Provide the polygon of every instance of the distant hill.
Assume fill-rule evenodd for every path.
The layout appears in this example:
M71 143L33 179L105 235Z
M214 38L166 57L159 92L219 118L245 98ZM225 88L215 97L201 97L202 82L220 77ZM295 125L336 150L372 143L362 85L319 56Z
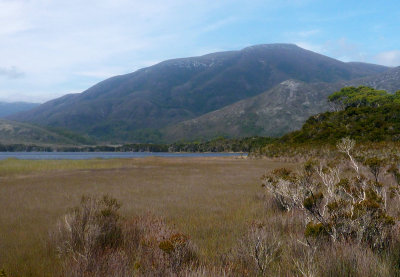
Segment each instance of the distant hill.
M21 112L27 111L39 106L41 104L37 103L19 102L0 102L0 118L2 118Z
M362 63L345 63L301 48L291 44L269 44L249 47L239 51L220 52L197 57L170 60L129 74L114 77L99 83L80 94L71 94L48 102L32 110L11 116L10 119L48 126L61 127L85 134L104 142L154 142L164 140L164 130L167 137L183 139L200 136L211 137L217 134L238 135L269 134L269 131L276 135L301 125L295 125L319 107L316 103L318 85L310 90L312 95L306 96L307 90L292 90L295 100L289 100L288 105L296 109L284 111L287 107L284 98L288 96L272 95L291 91L284 88L285 84L260 98L250 99L269 90L283 82L290 79L299 81L300 88L306 88L306 84L325 82L329 84L350 80L385 72L387 67ZM210 130L191 134L175 126L182 122L225 108L220 114L231 118L231 122L240 126L224 127L229 123L227 118L220 123L216 120L212 121L213 116L208 115L198 120L203 124L191 129L207 127L206 120L210 119ZM243 118L229 114L242 105L245 111L249 111L248 121L243 122ZM226 107L247 98L250 102L233 107ZM282 122L296 117L300 118L294 122ZM296 103L306 103L303 108L298 108ZM183 135L172 135L173 130ZM268 110L264 114L260 113L263 108ZM273 101L281 106L276 108ZM266 120L271 123L259 123ZM326 97L323 91L321 98ZM300 100L302 93L305 98ZM276 124L282 125L277 129ZM171 129L164 128L171 125ZM292 112L291 116L285 115Z
M92 142L86 138L68 131L60 130L51 130L38 126L26 123L22 123L3 119L0 119L0 144L25 144L48 145L52 145L56 144L61 145L72 145L89 144Z

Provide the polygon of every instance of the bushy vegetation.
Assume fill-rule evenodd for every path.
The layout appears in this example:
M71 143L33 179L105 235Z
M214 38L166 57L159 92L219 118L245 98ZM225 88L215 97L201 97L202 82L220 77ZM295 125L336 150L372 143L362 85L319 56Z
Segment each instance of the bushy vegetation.
M270 175L264 177L264 184L283 208L289 211L295 208L300 209L307 214L305 237L319 237L328 236L334 242L341 240L354 240L359 243L364 242L375 248L382 248L391 232L395 219L387 214L387 189L379 180L379 174L383 165L379 159L371 158L366 160L366 164L374 178L368 178L360 172L360 168L350 152L354 146L354 141L347 138L338 143L339 151L344 153L349 157L354 174L342 175L340 166L333 167L321 164L317 166L311 162L305 163L302 173L294 173L285 169L277 169Z
M61 219L56 229L52 234L52 240L63 266L63 276L116 276L163 276L180 275L188 266L195 267L197 259L194 247L189 237L170 228L160 219L149 215L128 220L121 217L119 213L120 204L116 199L106 196L100 198L84 196L79 206L73 209Z
M341 110L346 109L350 107L379 107L384 105L393 104L400 104L400 91L398 91L394 94L390 94L383 90L377 90L369 87L363 86L356 87L344 87L339 91L335 92L328 97L329 102L331 103L336 110Z
M265 145L270 143L276 140L276 139L268 137L252 137L237 139L232 139L220 137L210 141L202 142L174 143L169 146L169 151L174 152L247 152L256 151Z
M301 130L291 133L283 137L283 141L289 143L333 143L342 137L348 136L361 142L370 141L396 141L400 140L400 105L396 104L391 104L378 107L349 107L343 111L333 112L328 112L311 117L306 121Z
M391 161L377 157L353 157L355 141L345 137L337 145L338 151L345 157L338 157L334 160L307 161L298 173L286 168L277 169L263 176L263 185L268 193L272 195L275 202L280 209L289 213L296 211L302 213L303 225L303 241L299 240L312 254L314 266L317 268L320 253L338 245L355 248L375 256L375 264L379 261L388 267L374 272L370 270L366 272L368 276L399 275L397 248L399 244L398 229L400 211L399 202L399 178L400 174L399 157ZM351 276L362 276L354 265L345 265L349 269L353 268ZM330 274L340 277L339 268ZM314 274L301 274L305 276L316 276L317 269ZM341 259L345 258L342 253L337 253Z
M348 136L360 142L373 141L371 142L384 141L400 141L400 90L394 94L362 86L357 88L353 87L344 88L330 95L328 99L334 108L335 112L327 112L310 117L305 123L301 130L293 132L284 136L281 140L286 143L327 143L334 144L338 139Z

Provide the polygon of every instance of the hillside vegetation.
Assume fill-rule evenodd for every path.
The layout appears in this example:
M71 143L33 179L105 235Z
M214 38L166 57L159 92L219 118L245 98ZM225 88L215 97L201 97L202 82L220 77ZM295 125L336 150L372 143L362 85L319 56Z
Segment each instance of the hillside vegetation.
M286 142L296 143L315 142L323 142L334 143L339 139L347 136L361 142L370 141L400 141L400 90L394 94L390 94L382 90L377 90L363 86L359 87L347 87L330 95L328 99L336 111L323 113L312 116L306 121L301 130L293 132L284 136L282 140Z

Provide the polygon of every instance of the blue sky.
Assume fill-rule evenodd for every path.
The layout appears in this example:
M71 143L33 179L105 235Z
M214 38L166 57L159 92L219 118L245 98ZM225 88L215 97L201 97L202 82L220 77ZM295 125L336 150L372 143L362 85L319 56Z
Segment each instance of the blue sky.
M0 101L26 101L41 102L70 93L80 92L100 81L112 76L131 72L167 59L200 55L215 51L238 50L249 45L280 42L294 43L304 48L345 61L361 61L400 67L400 1L379 1L360 0L356 1L298 0L286 1L260 0L149 0L145 1L127 0L0 0Z

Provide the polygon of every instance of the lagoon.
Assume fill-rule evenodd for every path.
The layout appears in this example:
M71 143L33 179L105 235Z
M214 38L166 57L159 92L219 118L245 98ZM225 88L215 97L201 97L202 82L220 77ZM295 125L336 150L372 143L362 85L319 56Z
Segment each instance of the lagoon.
M128 158L163 157L220 157L247 156L247 153L228 153L218 152L196 153L185 153L187 152L179 153L157 152L0 152L0 160L6 160L4 159L14 158L24 160L74 160L97 159L105 159Z

